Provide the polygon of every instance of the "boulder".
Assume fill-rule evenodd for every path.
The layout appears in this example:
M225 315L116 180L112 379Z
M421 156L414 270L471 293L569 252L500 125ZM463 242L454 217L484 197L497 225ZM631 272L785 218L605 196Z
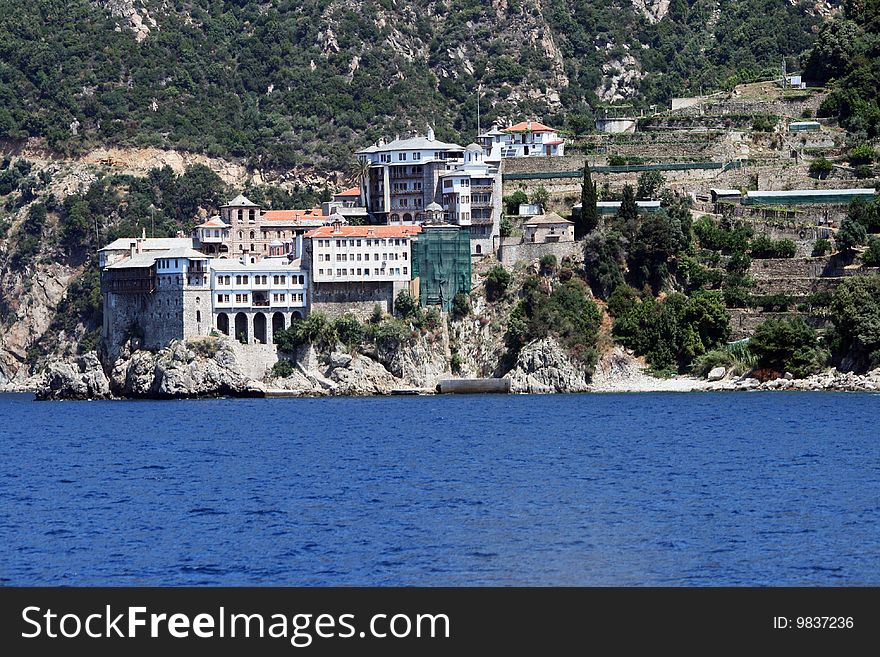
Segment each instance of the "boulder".
M708 374L707 379L709 381L719 381L724 378L727 372L726 368L722 366L713 368Z
M519 393L568 393L589 391L590 373L578 363L573 362L569 355L554 338L548 337L528 343L520 352L514 366L507 375L511 380L511 391Z
M42 400L57 399L108 399L112 397L109 380L105 374L100 361L96 353L90 352L72 361L61 359L50 361L47 366L42 379L39 383L36 393L37 398Z

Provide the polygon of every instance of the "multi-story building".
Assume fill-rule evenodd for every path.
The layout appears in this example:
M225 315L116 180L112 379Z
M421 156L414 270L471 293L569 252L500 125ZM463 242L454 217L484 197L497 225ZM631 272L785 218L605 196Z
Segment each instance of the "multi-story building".
M393 224L414 224L424 221L424 209L431 203L441 201L442 193L439 187L440 174L460 164L464 156L464 150L460 145L436 141L433 130L429 128L427 135L395 140L388 142L381 141L356 153L358 158L369 164L361 181L361 188L368 213L376 223Z
M270 255L270 246L275 242L280 242L282 248L290 249L284 254L296 258L302 257L302 236L308 231L329 221L329 217L319 208L300 210L263 210L259 205L240 195L221 208L220 222L227 226L227 244L228 250L224 252L231 258L245 257L248 263L253 264ZM203 229L203 224L195 229L197 233ZM276 244L275 256L279 248Z
M253 265L234 260L212 260L210 269L213 316L213 324L217 331L245 343L272 344L276 332L290 326L294 319L301 319L306 315L308 304L308 272L302 268L300 260L290 261L286 258L267 258Z
M507 128L499 129L495 124L488 132L478 135L478 143L482 146L486 159L492 161L497 161L503 158L520 157L551 157L564 155L565 140L561 138L556 130L537 121L528 120L519 122Z
M464 162L453 169L440 174L442 194L442 206L446 222L467 228L470 234L472 255L480 255L492 253L495 247L495 240L500 234L501 198L502 194L501 177L498 167L485 163L483 149L477 144L471 144L465 148Z
M211 309L209 257L191 248L192 244L157 250L155 240L135 239L129 253L108 257L115 243L102 250L101 288L103 293L103 318L102 336L110 353L116 354L128 340L135 340L144 347L154 349L167 345L171 340L209 334L213 327Z
M384 312L392 312L395 297L402 290L409 290L412 276L411 241L421 230L421 226L381 226L377 225L345 226L337 222L332 225L315 229L307 234L306 260L311 276L311 309L338 315L350 312L363 316L369 316L377 303Z

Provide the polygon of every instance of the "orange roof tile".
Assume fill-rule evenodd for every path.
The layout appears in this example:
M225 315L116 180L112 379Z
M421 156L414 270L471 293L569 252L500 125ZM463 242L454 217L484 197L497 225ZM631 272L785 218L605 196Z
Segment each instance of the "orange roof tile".
M363 225L359 226L338 226L322 226L306 233L304 237L315 238L340 237L345 238L353 237L402 238L412 237L421 232L423 227L416 225L393 226L385 225Z
M360 187L353 187L334 195L341 197L360 197Z
M551 132L555 130L537 121L522 121L514 125L504 129L503 132L524 132L528 131L535 132Z
M322 208L312 208L310 209L276 210L263 211L262 216L264 220L271 221L292 221L315 220L326 220L328 216L324 214Z

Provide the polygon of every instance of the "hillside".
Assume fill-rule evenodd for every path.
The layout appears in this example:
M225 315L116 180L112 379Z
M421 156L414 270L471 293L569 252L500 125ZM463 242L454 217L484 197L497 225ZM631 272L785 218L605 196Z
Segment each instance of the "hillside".
M295 2L124 0L36 0L26 3L0 0L0 138L41 137L60 154L80 153L101 145L171 148L242 160L258 170L301 168L345 172L351 168L351 151L379 137L432 122L441 138L472 140L476 121L476 89L481 85L483 122L534 114L577 131L589 125L600 104L621 101L643 106L667 101L670 96L730 85L770 68L777 70L784 55L794 62L809 49L829 5L781 0L421 0L343 0Z

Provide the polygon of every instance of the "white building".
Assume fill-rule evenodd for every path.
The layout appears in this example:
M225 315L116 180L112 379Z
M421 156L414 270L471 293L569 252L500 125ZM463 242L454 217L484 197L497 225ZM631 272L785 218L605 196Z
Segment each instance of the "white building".
M424 221L424 209L432 202L440 202L439 175L461 163L464 157L464 149L456 144L443 142L435 139L433 130L429 129L426 136L418 136L386 142L381 141L356 153L358 158L370 164L361 182L361 192L368 212L378 223L393 224L414 224Z
M246 264L236 260L214 260L211 264L211 289L214 323L217 331L246 343L272 344L274 335L279 330L289 327L293 320L305 317L308 306L308 273L301 265L301 260L290 261L286 258L266 258L255 264Z
M486 159L490 161L496 161L503 158L520 157L552 157L564 155L565 140L561 138L556 130L537 121L527 120L515 124L507 128L501 129L494 125L488 132L478 135L478 143L483 148Z
M468 227L471 239L471 255L480 255L493 252L494 246L494 239L500 235L501 200L502 196L501 179L499 167L485 163L483 150L477 143L466 146L464 162L452 170L440 174L442 194L442 206L446 221L452 224Z
M333 316L352 313L364 319L370 317L377 306L383 312L392 312L397 295L402 291L410 291L412 276L411 246L413 238L423 230L419 225L380 225L345 226L338 222L333 225L322 227L307 233L306 254L311 275L310 294L310 311L321 311Z

